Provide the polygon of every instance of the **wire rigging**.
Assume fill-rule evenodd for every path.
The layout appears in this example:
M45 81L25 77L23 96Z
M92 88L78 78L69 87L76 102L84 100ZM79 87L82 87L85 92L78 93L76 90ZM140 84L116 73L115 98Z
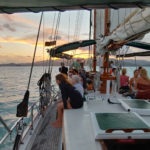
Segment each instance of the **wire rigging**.
M57 41L58 37L58 33L59 29L61 16L61 12L59 12L57 18L55 30L54 35L54 39L52 40ZM53 60L51 56L50 55L49 69L49 71L47 72L52 73L53 64ZM54 51L54 53L55 53L55 52Z
M45 41L45 35L44 30L45 26L44 19L44 13L43 16L43 74L45 70L44 71L45 67L44 69L45 63L44 65L45 59L44 53L45 47L45 43L44 45Z
M31 68L29 78L27 89L28 90L29 90L31 78L32 77L32 73L34 64L35 58L37 47L39 37L41 25L43 16L43 12L42 11L41 16L38 30L38 34L37 35L35 47L33 57Z

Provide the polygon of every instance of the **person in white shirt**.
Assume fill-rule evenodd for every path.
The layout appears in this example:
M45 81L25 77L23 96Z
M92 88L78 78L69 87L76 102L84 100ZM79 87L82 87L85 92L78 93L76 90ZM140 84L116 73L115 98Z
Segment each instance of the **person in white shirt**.
M79 93L82 95L83 98L84 92L84 91L81 81L80 77L77 75L73 75L72 78L72 83L76 90L80 92Z

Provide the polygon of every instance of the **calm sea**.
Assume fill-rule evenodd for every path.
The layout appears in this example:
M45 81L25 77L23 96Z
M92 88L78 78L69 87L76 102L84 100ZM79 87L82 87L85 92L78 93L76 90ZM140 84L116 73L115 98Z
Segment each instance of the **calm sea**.
M17 119L15 116L16 112L16 107L17 105L22 99L26 90L29 76L30 68L31 67L0 67L0 115L6 122L10 128ZM37 101L39 101L39 92L37 84L38 81L47 68L39 67L34 67L31 81L30 92L30 100L29 98L30 103ZM53 67L52 76L52 81L56 86L55 81L55 75L59 73L58 71L58 67ZM135 67L127 67L127 76L128 74L131 78L133 75L133 69L134 71ZM0 139L4 134L8 133L7 132L3 127L1 123L0 124ZM2 147L0 145L0 149L7 150L12 149L10 145L11 145L11 142L9 142L9 143ZM145 67L148 71L150 77L150 67Z

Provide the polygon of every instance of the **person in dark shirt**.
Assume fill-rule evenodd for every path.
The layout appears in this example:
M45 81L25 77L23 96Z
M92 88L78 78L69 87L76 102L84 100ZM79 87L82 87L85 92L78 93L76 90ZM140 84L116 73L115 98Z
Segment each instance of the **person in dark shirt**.
M68 72L68 68L64 66L66 65L62 62L61 65L60 69L59 67L59 72L62 73L66 74L67 76Z
M58 128L62 127L63 110L66 109L73 109L71 108L76 109L81 108L83 105L83 101L82 96L75 88L68 80L65 75L61 74L57 74L59 75L56 75L56 81L59 86L60 90L61 90L62 98L62 102L58 103L58 106L57 113L58 111L57 120L51 124L54 127Z

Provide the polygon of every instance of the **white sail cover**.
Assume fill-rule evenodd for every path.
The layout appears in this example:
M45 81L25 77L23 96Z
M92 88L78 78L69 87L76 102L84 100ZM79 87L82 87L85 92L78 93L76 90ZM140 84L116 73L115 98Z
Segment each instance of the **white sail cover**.
M132 12L124 21L119 27L114 30L110 36L106 36L105 38L101 38L97 43L97 47L96 52L97 55L102 54L107 51L106 50L105 48L109 43L109 42L113 40L113 41L118 42L124 41L130 37L135 36L133 35L139 34L145 31L150 31L150 8L147 8L143 9L137 9ZM113 50L112 48L111 50Z

